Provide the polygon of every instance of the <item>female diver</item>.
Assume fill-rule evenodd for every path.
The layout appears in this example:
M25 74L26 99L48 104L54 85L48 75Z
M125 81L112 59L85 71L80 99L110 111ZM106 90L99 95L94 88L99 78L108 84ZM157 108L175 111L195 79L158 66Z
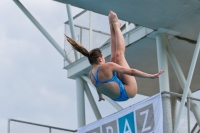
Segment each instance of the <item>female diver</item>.
M95 86L98 94L99 96L99 101L104 100L105 100L102 94L103 94L109 97L115 101L125 101L135 96L137 92L137 84L135 79L134 76L138 77L147 78L153 78L151 79L159 78L159 75L163 73L165 71L161 71L155 74L151 74L145 73L136 69L131 69L126 61L124 53L125 53L125 41L120 29L120 23L117 16L114 12L110 11L109 16L108 15L109 20L111 36L111 57L110 62L105 62L104 56L102 53L99 48L92 49L89 53L83 46L82 46L76 42L72 39L66 36L68 41L72 46L75 49L81 53L88 58L89 61L92 66L92 69L89 74L91 81Z

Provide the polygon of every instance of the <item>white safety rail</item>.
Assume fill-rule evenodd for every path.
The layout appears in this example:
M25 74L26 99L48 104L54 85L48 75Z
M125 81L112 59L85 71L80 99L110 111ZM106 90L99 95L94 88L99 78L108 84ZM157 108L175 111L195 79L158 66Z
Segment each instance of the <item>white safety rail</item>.
M7 133L76 133L77 131L78 130L73 130L67 129L56 127L45 125L24 121L12 119L9 119L8 122L8 128Z
M179 132L183 132L184 130L184 133L198 133L200 132L200 128L196 122L195 118L191 110L191 103L195 101L198 107L200 107L200 99L199 99L192 97L187 96L187 103L189 104L185 104L185 107L183 109L183 114L180 120L180 125L177 131ZM175 99L175 103L177 106L175 113L176 114L178 113L177 109L180 108L180 101L183 96L184 95L172 92L168 92L164 91L163 90L162 95L167 94L165 95L170 95L171 100L172 99Z

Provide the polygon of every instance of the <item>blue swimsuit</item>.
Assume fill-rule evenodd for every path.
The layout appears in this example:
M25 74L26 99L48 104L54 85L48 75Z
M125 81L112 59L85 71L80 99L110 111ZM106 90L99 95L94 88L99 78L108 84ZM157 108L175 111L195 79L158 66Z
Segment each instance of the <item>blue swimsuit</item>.
M111 100L118 101L125 101L129 99L124 87L123 83L117 78L116 73L116 72L113 73L113 77L111 79L103 81L99 81L98 77L98 73L100 68L100 66L99 66L96 72L96 78L92 72L91 70L90 72L96 83L95 82L95 87L97 87L99 83L100 84L112 82L116 82L119 86L120 90L120 94L118 98L114 99Z

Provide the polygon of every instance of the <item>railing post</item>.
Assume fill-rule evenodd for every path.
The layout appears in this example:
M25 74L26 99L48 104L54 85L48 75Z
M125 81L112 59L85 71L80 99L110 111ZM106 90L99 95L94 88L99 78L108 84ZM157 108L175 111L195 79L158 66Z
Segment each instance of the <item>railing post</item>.
M49 133L51 133L51 126L49 129Z
M74 40L76 40L75 36L74 27L73 18L71 12L71 8L69 4L66 4L67 11L68 15L69 22L71 35ZM75 58L77 61L78 57L78 53L75 49L74 51Z
M188 96L187 101L187 112L188 126L188 133L190 133L190 98Z
M80 29L80 44L83 45L82 42L82 30L83 30L81 26ZM81 57L82 57L81 53L80 56Z
M92 34L92 11L90 11L89 14L89 30L90 28L89 37L89 52L92 48L92 39L93 41L92 37L93 39Z
M10 133L10 119L8 119L8 122L7 133Z

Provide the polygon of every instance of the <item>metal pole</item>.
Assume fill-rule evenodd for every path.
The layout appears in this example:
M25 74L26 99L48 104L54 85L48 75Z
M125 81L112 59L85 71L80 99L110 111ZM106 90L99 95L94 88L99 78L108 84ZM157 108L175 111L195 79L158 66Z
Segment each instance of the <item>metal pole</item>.
M39 126L43 127L50 128L54 129L59 130L70 132L77 132L77 130L73 130L67 129L56 127L46 125L35 123L25 121L13 119L10 119L10 121L19 122L19 123L23 123L31 125Z
M10 133L10 119L8 119L8 122L7 133Z
M184 91L183 96L179 110L177 118L175 125L175 128L173 133L176 133L177 132L180 120L180 119L182 112L186 99L189 89L193 75L194 70L196 65L196 62L198 57L200 46L200 33L199 35L195 49L191 64L187 80Z
M76 83L77 91L76 89L77 93L77 111L78 123L78 127L86 126L84 125L86 124L85 117L85 104L84 100L85 102L84 97L84 87L83 80L80 78L76 78Z
M173 67L178 79L181 86L184 91L185 83L186 85L186 80L181 68L177 60L172 47L168 39L166 37L167 41L167 51L169 59ZM200 126L200 112L196 103L194 103L196 102L192 100L191 103L191 110L193 113L196 119L199 126ZM193 97L192 92L191 94L191 90L189 90L188 93L188 97Z
M63 57L68 63L71 63L72 62L66 55L64 51L57 43L48 33L39 23L29 12L18 0L13 0L16 4L23 12L31 21L38 29L47 39L56 49Z
M162 70L166 71L161 75L160 74L159 82L160 92L165 91L170 91L169 84L168 68L167 55L165 42L166 42L165 38L163 33L158 33L156 37L157 49L158 63L158 67L159 71ZM171 111L171 107L170 96L167 95L167 94L163 94L165 95L162 95L163 109L163 114L166 114L163 117L163 123L164 127L163 132L166 133L171 133L172 131L172 124Z
M80 28L80 44L83 45L82 42L82 28ZM80 54L80 57L82 57L82 54Z
M97 120L101 119L102 117L96 104L92 94L87 83L87 82L84 83L85 91L85 92L87 96L91 106L95 115Z
M114 107L119 111L123 109L120 105L108 97L104 95L105 99ZM83 79L88 83L96 90L95 86L91 83L90 79L86 76L82 76Z
M125 22L126 30L127 33L129 30L129 23L127 22Z
M83 11L73 17L73 21L74 20L86 12L87 12L87 10L83 10ZM69 22L69 20L64 23L66 24L70 23Z
M171 111L172 115L172 129L174 129L175 120L177 115L176 111L177 113L177 98L175 96L171 96L171 106L172 110L171 108L172 113Z
M125 22L125 28L126 34L129 30L129 23L127 22ZM125 41L128 46L129 43L129 35L128 33L125 37Z
M69 22L71 35L74 40L76 40L75 36L74 27L73 19L71 13L71 8L69 4L66 4L67 11L68 15ZM78 57L78 53L75 49L74 51L75 58L77 61Z
M51 128L49 128L49 133L51 133Z
M187 112L188 126L188 133L190 133L190 98L187 98Z
M90 42L89 40L89 50L93 49L92 48L92 39L93 41L92 32L92 11L90 11L89 14L89 26L90 32L89 36L90 34L89 38Z

